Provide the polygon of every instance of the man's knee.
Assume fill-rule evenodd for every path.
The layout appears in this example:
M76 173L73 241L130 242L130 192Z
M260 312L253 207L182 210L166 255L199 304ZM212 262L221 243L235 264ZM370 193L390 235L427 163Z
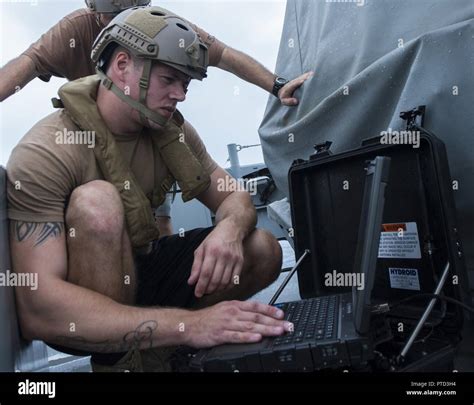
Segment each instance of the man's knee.
M282 251L278 241L271 233L257 228L252 234L249 241L251 260L250 264L253 269L253 273L261 280L264 286L270 285L272 283L277 279L281 272L282 256Z
M80 226L83 231L85 230L96 236L121 235L124 225L124 212L123 207L119 193L113 185L104 181L96 180L80 186L75 189L71 195L66 213L66 222L69 227L73 227Z

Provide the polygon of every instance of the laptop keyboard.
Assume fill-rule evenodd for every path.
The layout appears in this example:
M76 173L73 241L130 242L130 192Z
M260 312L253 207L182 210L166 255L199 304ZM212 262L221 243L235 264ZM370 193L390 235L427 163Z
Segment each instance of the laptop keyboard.
M334 295L287 303L274 305L285 312L285 319L294 324L294 331L278 337L273 340L272 346L276 346L300 343L324 339L331 339L335 337L337 332L337 322L338 296Z

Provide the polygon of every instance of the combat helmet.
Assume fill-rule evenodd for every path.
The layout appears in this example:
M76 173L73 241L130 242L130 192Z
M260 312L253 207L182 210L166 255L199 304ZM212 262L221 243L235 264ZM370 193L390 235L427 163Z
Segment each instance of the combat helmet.
M208 49L191 26L186 20L167 10L159 7L140 7L126 10L118 15L104 28L95 41L92 50L91 57L96 66L97 73L101 76L103 85L132 107L139 111L142 122L146 121L145 117L161 125L165 124L167 120L157 112L151 110L146 107L146 97L149 85L152 62L157 61L179 70L193 79L203 80L207 75L208 57ZM143 70L139 85L140 89L139 100L134 100L115 85L106 75L104 68L111 55L110 49L114 49L118 45L126 49L134 56L144 60Z
M92 11L99 13L113 14L117 14L127 9L139 6L147 6L151 4L151 0L85 0L87 7Z

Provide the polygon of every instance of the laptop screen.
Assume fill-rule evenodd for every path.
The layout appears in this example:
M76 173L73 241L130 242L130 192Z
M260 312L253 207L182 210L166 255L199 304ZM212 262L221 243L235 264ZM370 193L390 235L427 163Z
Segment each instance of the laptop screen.
M358 235L358 240L354 265L354 274L361 273L362 287L353 287L352 295L353 299L354 323L356 331L362 335L368 334L370 327L371 309L372 311L371 299L372 291L374 284L382 223L382 218L385 200L385 190L388 183L391 159L388 157L377 156L374 160L369 161L366 170L366 176L361 214Z

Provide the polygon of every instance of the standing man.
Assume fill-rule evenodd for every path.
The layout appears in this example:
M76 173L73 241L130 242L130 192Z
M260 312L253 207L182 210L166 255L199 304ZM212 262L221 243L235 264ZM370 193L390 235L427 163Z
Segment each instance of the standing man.
M207 68L207 48L186 21L164 9L153 7L128 10L117 16L97 38L91 55L99 74L68 83L59 90L60 99L54 104L63 108L36 124L14 149L7 168L11 249L14 271L21 274L38 273L38 288L19 287L16 291L18 313L23 336L28 339L40 339L64 351L92 356L93 370L157 371L153 348L180 345L202 348L227 343L257 342L265 336L278 336L292 328L277 308L254 302L234 301L246 299L276 280L281 267L281 249L275 238L269 233L256 229L256 212L248 192L219 190L218 183L231 181L228 174L210 157L195 130L176 110L177 103L184 101L190 79L204 79ZM179 183L185 200L197 198L216 214L216 227L188 231L183 238L177 235L159 238L151 213L160 204L175 179ZM57 132L96 133L96 147L57 143ZM185 41L185 47L177 46L180 39Z
M0 69L0 102L25 86L36 77L48 82L51 76L58 76L72 80L95 74L95 66L89 61L93 42L100 32L111 20L115 16L122 11L137 6L149 6L151 0L86 0L87 9L76 10L62 19L18 57L12 60ZM297 105L298 101L293 95L294 91L309 77L310 73L305 74L289 82L285 79L275 76L256 60L245 54L226 45L203 30L191 24L198 33L201 39L209 47L209 64L230 72L247 81L256 85L278 97L283 105L292 106Z

